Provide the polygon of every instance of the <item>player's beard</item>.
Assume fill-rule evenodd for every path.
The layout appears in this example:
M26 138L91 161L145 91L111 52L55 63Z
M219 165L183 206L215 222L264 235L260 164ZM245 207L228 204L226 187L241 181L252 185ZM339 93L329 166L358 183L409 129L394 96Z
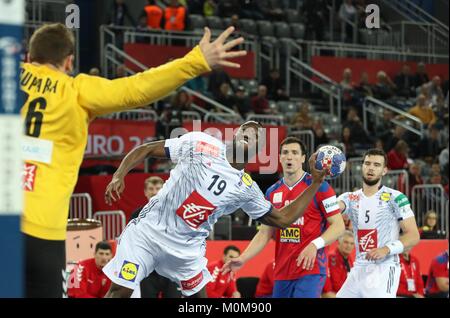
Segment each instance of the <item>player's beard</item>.
M377 184L381 179L381 177L377 179L369 180L363 176L363 180L364 184L368 185L369 186L373 186Z

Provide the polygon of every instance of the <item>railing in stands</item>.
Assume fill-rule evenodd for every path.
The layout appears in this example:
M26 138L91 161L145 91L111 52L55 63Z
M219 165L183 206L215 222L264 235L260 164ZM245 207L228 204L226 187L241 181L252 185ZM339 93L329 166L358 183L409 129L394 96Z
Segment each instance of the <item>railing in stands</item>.
M436 18L431 15L425 11L412 1L408 0L398 0L394 1L382 0L384 4L392 8L407 18L414 22L418 22L431 23L436 25L436 31L438 35L442 38L446 39L448 44L449 27Z
M292 130L289 132L289 136L293 136L299 138L305 145L307 149L309 155L313 154L315 150L315 146L314 133L310 130Z
M449 201L446 196L445 191L442 185L430 184L426 184L424 185L416 185L412 188L411 201L412 208L416 216L417 223L420 225L424 225L424 218L427 211L434 210L438 216L439 228L447 233L448 233L449 219Z
M302 61L301 59L292 54L292 49L302 50L300 46L293 42L288 52L288 59L286 65L286 88L289 92L291 88L291 76L295 76L299 81L299 91L303 93L303 80L310 84L312 88L318 89L327 95L329 99L330 111L331 115L336 115L341 119L342 105L341 107L342 99L342 93L339 84ZM314 77L320 80L321 82L316 81Z
M69 207L69 214L68 219L92 219L92 199L89 193L76 193L71 196Z
M98 220L102 223L103 227L103 240L114 240L118 238L124 229L126 225L126 217L124 212L120 210L113 211L98 211L94 213L94 219Z
M363 121L364 127L367 131L369 120L368 115L370 114L374 115L376 120L375 123L377 123L380 117L382 118L384 109L390 110L395 116L399 116L406 119L405 120L393 119L390 121L394 124L400 126L413 133L421 137L423 136L424 132L424 128L423 124L420 119L408 113L379 100L372 97L368 97L364 99L363 108Z

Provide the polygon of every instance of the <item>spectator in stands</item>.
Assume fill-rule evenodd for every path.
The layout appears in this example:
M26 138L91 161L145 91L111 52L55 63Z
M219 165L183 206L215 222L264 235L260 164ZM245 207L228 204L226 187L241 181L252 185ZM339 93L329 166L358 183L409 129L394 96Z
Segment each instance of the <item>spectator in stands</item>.
M94 67L90 69L88 73L89 75L96 76L101 76L99 68L95 67Z
M425 95L421 94L417 97L417 101L416 105L409 110L409 113L414 116L420 119L421 121L425 126L432 125L436 122L436 116L433 111L430 104L427 104L426 97Z
M261 11L265 18L266 19L273 21L282 21L285 16L281 4L280 6L280 1L268 0L258 0L258 5Z
M431 100L432 105L435 105L437 101L438 97L442 99L444 99L445 98L443 93L442 86L441 78L439 76L435 76L429 83L425 84L425 88L427 91L428 95Z
M427 281L426 290L426 297L435 298L449 298L449 271L448 267L449 261L448 249L433 259L431 264Z
M342 131L341 142L344 144L345 148L345 153L347 158L357 157L354 144L353 136L349 127L344 126L343 130Z
M437 185L443 185L443 181L442 174L439 172L432 172L428 181L428 184Z
M125 65L119 65L116 67L115 74L115 78L122 78L127 76Z
M358 22L358 13L355 7L352 2L352 0L344 0L339 9L339 17L341 20L345 25L345 33L346 37L344 41L348 42L352 42L353 36L353 28L352 24L356 22L357 24Z
M207 92L207 81L205 77L203 76L199 76L189 81L185 84L185 86L195 91L205 95Z
M261 7L259 3L260 0L240 0L240 17L255 20L263 20L266 18L261 10Z
M438 239L442 237L441 232L438 227L438 218L437 214L434 210L430 210L428 211L427 211L424 218L423 225L419 230L420 236L421 234L421 239Z
M327 277L323 291L322 298L335 298L338 291L340 290L346 279L348 274L353 266L354 260L352 254L354 251L355 245L353 233L349 231L345 231L343 235L339 238L337 250L328 254L328 264Z
M350 107L347 114L347 118L345 122L343 123L343 127L348 127L351 131L352 138L353 142L359 143L362 144L370 144L372 143L372 139L365 130L356 108L352 107Z
M322 122L318 121L315 121L313 125L314 140L316 145L325 145L329 143L329 139L323 127L323 126Z
M203 14L205 17L212 16L216 16L218 12L218 4L213 0L205 0L203 6Z
M406 298L424 298L424 285L421 273L419 260L415 256L411 255L409 250L405 250L402 254L399 255L400 261L401 270L398 290L397 291L397 297Z
M407 169L408 167L408 163L407 159L409 150L409 147L407 143L403 140L399 140L396 145L392 150L388 152L388 168L391 170L396 170Z
M231 88L230 90L230 86L228 83L224 82L225 83L222 83L220 87L219 94L216 99L219 103L229 108L229 109L233 109L235 106L236 101L234 97L230 94ZM220 112L223 110L217 109L216 110L216 111Z
M365 97L373 96L373 93L372 88L369 82L368 72L362 72L361 74L360 81L359 85L355 87L355 89L358 93L362 95L363 99Z
M229 26L233 26L235 28L235 32L240 32L240 28L241 28L239 19L239 15L237 14L233 14L231 17L230 23Z
M129 10L127 4L124 3L124 0L115 0L108 14L107 19L107 24L114 26L125 26L125 18L127 18L131 24L131 25L135 26L136 24L135 20L132 15L131 15Z
M164 277L160 275L154 270L148 277L141 281L140 285L141 293L141 298L181 298L181 293L178 289L177 284ZM151 176L144 181L144 194L148 201L157 194L162 187L164 183L163 179L157 176ZM134 219L138 217L140 213L144 206L141 206L132 213L130 220L130 222Z
M240 1L238 0L221 0L218 5L218 13L220 17L230 17L235 14L239 14L240 12Z
M184 31L185 29L187 15L186 14L186 8L179 3L179 0L170 0L168 6L164 10L165 30L174 31Z
M325 16L326 4L324 0L304 0L300 12L304 13L303 14L303 18L305 22L305 40L311 40L322 41L324 36Z
M424 184L424 181L421 174L421 167L420 165L416 163L412 163L409 167L409 171L408 172L409 176L408 181L409 179L409 193L411 193L412 189L415 185L419 185Z
M256 299L257 298L271 298L273 293L274 279L274 273L275 261L273 260L269 262L265 268L263 273L258 282L255 294Z
M406 129L401 126L397 125L396 125L394 129L391 137L387 138L387 142L385 144L385 152L387 153L394 148L398 141L404 139L404 137Z
M200 15L204 14L204 4L205 0L187 0L186 2L189 13L190 14L195 14Z
M269 100L267 98L267 87L263 85L259 85L258 88L258 94L251 99L252 108L255 114L274 114L274 111L270 108L269 104Z
M110 288L111 282L107 276L103 273L102 268L113 258L111 245L105 241L96 243L94 258L81 261L75 266L71 275L71 282L68 287L68 296L71 298L103 298Z
M377 74L377 82L373 88L374 97L382 100L386 100L394 96L395 86L395 85L387 74L383 71L379 71Z
M138 26L136 27L136 31L142 33L144 33L151 29L149 27L147 24L149 22L146 20L148 20L147 16L141 15L138 21ZM146 36L136 35L135 40L136 43L150 44L150 38Z
M280 76L280 73L278 69L272 69L270 72L269 76L264 79L261 84L266 86L268 91L267 95L268 99L277 101L282 100L288 100L289 98L287 92L285 91L285 87L283 81Z
M400 73L394 78L394 82L396 86L396 91L398 96L404 97L407 98L411 97L415 95L415 83L413 75L411 73L410 65L404 64Z
M298 113L292 118L291 124L300 130L312 130L313 125L314 123L314 119L310 114L310 104L306 101L304 101L300 104Z
M377 139L374 144L374 148L377 149L385 151L384 150L384 143L381 139Z
M341 82L340 81L340 85L343 91L343 100L345 105L349 105L353 100L353 95L354 83L352 80L352 70L349 68L345 68L343 72L343 78Z
M445 172L446 168L448 171L449 159L449 146L447 143L447 147L441 151L440 155L439 156L439 163L441 170ZM445 175L448 175L446 172Z
M146 25L148 29L161 29L163 15L164 13L162 9L157 5L155 0L147 0L147 4L144 8L140 18L145 17L145 25ZM143 26L141 19L139 25L142 28L144 28L144 24Z
M394 115L392 111L388 109L384 109L383 112L383 118L378 124L375 128L375 136L381 139L384 145L385 145L392 136L392 132L395 128L394 123L391 121L394 119Z
M212 71L209 76L208 91L211 92L213 97L216 98L219 96L220 90L222 83L228 83L234 92L234 88L230 77L223 69L224 68L219 68Z
M428 136L424 135L420 141L417 150L418 157L422 158L426 162L430 164L435 161L435 160L439 155L442 149L441 144L440 146L439 129L435 126L431 126Z
M246 92L244 86L238 86L236 90L236 92L235 111L239 113L243 118L246 118L247 114L251 112L252 110L250 100L246 94Z
M429 82L429 78L427 73L426 72L425 65L423 62L419 62L417 65L417 69L414 78L414 84L416 88L421 86L424 84Z
M225 247L223 256L221 260L208 264L207 268L212 276L212 280L206 285L206 290L208 298L242 298L237 288L236 281L233 274L229 272L223 275L221 270L225 263L234 258L238 258L241 253L240 249L235 246L232 245Z

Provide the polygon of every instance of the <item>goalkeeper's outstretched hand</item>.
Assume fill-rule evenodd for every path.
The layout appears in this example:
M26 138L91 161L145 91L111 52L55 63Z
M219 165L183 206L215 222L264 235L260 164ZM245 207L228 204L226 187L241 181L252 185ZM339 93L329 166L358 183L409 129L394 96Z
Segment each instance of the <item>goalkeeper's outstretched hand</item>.
M240 68L240 64L229 61L231 59L242 56L244 56L248 53L245 50L233 51L231 50L244 42L243 36L225 43L228 38L234 31L234 27L227 28L224 32L220 34L218 38L211 42L211 33L210 29L206 27L203 37L199 44L201 50L207 62L211 69L213 69L221 66L223 67Z

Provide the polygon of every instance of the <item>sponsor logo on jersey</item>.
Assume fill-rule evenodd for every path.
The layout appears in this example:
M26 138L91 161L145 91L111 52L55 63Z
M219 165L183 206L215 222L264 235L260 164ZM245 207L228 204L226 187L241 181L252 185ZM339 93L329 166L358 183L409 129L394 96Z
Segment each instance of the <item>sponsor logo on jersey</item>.
M216 146L205 142L203 141L198 141L196 145L195 150L197 152L210 155L214 157L219 157L219 153L220 153L219 147Z
M377 243L377 230L375 229L360 229L362 230L358 230L358 239L359 251L361 252L365 252L372 249L377 248L378 244Z
M300 228L294 227L290 227L279 231L281 232L280 233L280 243L300 243Z
M400 194L395 200L396 204L397 202L398 207L402 207L410 204L409 200L408 199L404 194Z
M273 203L280 203L282 202L282 198L283 194L282 192L278 192L274 194L273 199Z
M22 180L23 190L26 191L30 192L34 191L34 187L37 170L37 166L32 164L26 163L24 163L24 168L22 174Z
M203 272L201 272L189 280L181 281L181 286L183 290L191 290L198 286L202 281L203 279Z
M245 185L250 186L252 185L253 181L250 175L246 173L244 173L242 177L242 181L243 181Z
M383 192L380 197L380 200L386 202L388 202L389 201L391 197L391 193L385 192Z
M134 282L137 276L139 265L132 262L128 261L125 260L120 271L119 278L123 279L127 281Z
M324 200L323 201L323 205L326 212L327 213L329 213L335 211L339 209L339 206L335 195L333 196L328 198Z
M206 222L208 218L213 212L216 208L215 206L203 197L195 190L181 205L176 211L176 214L180 217L192 228L196 229L205 222Z
M349 194L349 201L356 202L360 200L360 195L356 194Z

